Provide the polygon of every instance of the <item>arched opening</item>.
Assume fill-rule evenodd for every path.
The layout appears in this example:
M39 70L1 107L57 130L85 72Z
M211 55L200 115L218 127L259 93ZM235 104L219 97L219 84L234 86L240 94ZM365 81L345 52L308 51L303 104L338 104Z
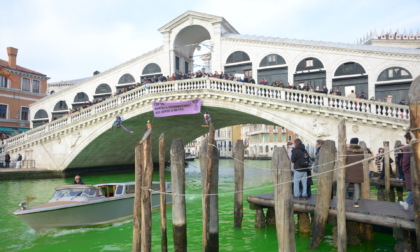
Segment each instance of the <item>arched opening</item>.
M176 36L174 43L174 57L171 69L174 76L178 79L182 78L190 72L198 70L208 72L213 71L210 69L206 69L203 64L211 65L211 61L212 45L210 41L211 37L209 31L202 26L198 25L191 25L181 30ZM203 63L203 58L205 59L206 63Z
M32 121L33 127L34 128L38 127L49 122L48 114L45 110L41 109L35 113L34 118Z
M252 63L249 56L246 52L240 51L236 51L232 53L231 53L227 59L224 68L224 73L230 75L238 75L243 76L240 78L244 79L245 74L248 77L252 77Z
M83 92L78 92L74 98L74 100L72 106L73 109L76 110L80 107L88 106L89 104L89 98L87 94Z
M120 77L119 82L118 80L118 85L116 86L117 92L125 88L127 88L136 84L135 82L135 78L130 74L127 73Z
M102 83L96 88L94 98L94 102L99 102L103 100L112 96L112 92L111 88L108 84L104 83ZM121 78L120 79L121 81Z
M273 83L277 81L281 87L281 84L286 85L288 80L288 68L286 64L286 62L283 57L277 54L271 54L266 56L261 60L258 71L258 79L264 78L269 84Z
M312 57L308 57L299 62L296 68L296 71L294 75L294 84L302 86L306 83L315 90L318 86L320 90L326 83L326 72L324 68L323 64L319 59Z
M353 90L357 97L367 98L368 92L368 77L364 68L359 64L355 62L348 62L341 64L336 70L332 82L332 87L334 90L339 89L342 95L346 96L350 94L352 90Z
M162 72L160 67L158 64L154 63L149 63L149 64L145 66L142 72L141 81L142 82L144 82L146 79L153 83L158 82L160 77L162 76Z
M52 114L52 120L55 120L60 118L64 116L68 113L68 107L66 101L62 100L60 101L58 101L54 107Z
M392 98L391 102L396 103L403 103L408 104L408 93L411 83L413 80L412 74L404 68L400 67L391 67L382 71L379 75L376 82L375 87L375 95L376 99L380 98L383 102L385 97Z

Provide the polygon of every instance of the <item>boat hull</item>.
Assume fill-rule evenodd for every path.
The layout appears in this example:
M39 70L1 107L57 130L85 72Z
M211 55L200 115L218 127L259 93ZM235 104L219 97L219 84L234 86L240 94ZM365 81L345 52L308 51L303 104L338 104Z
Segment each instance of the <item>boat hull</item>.
M68 205L44 208L39 208L20 210L15 211L14 214L21 219L38 232L43 232L49 229L72 228L105 225L130 219L133 215L134 205L134 196L127 196L125 197L119 197L100 199L84 203L73 203ZM152 208L160 206L160 198L159 194L152 194ZM167 195L167 204L172 202L171 195Z

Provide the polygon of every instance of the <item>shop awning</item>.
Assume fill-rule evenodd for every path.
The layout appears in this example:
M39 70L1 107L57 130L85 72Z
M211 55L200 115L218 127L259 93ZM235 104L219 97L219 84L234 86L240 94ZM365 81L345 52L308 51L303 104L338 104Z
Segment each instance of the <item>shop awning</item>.
M0 133L14 133L15 131L11 128L4 127L0 127Z
M19 128L17 129L21 132L29 131L31 129L25 128Z

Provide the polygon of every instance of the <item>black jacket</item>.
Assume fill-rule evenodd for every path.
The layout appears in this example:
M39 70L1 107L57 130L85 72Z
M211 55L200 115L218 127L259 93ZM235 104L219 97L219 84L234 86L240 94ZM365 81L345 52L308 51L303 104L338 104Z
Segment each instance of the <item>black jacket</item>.
M298 145L300 146L295 147L292 151L291 161L294 163L294 167L293 165L294 170L302 172L305 172L311 169L307 168L309 167L302 168L299 163L300 162L297 162L299 158L303 155L303 153L305 150L305 146L302 144Z

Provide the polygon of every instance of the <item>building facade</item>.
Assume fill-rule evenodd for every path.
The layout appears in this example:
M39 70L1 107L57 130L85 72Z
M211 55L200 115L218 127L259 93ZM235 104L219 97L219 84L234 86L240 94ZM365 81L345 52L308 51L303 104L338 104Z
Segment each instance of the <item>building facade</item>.
M47 82L48 78L46 75L27 68L17 65L17 57L18 49L11 47L7 47L8 61L0 59L0 134L5 134L5 136L12 136L17 134L30 128L30 117L31 117L29 108L31 104L46 96L47 88Z

